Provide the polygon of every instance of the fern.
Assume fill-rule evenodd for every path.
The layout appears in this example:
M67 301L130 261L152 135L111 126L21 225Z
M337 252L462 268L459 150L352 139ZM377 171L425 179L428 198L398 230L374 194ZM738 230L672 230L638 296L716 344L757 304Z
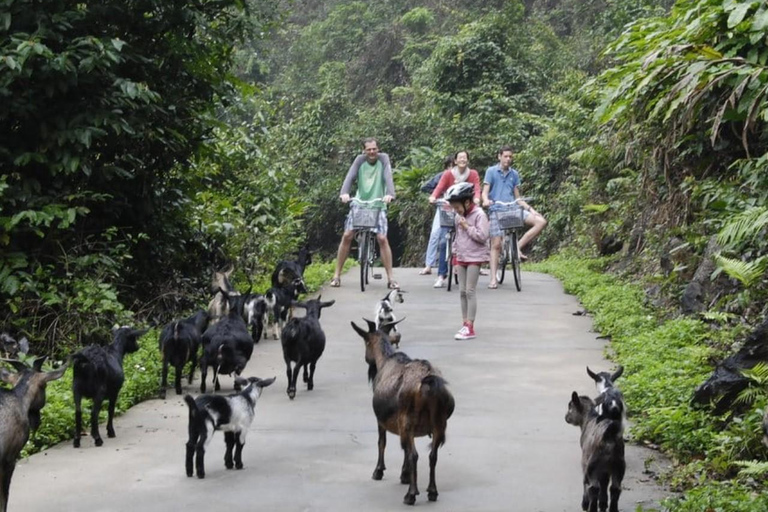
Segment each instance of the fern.
M754 403L758 400L768 395L768 364L764 362L760 362L751 368L741 371L742 375L750 380L749 386L740 392L734 402L738 404L750 405Z
M736 279L748 288L755 284L764 274L768 265L768 258L764 256L750 262L747 262L718 255L716 258L717 265L732 278Z
M743 468L738 474L741 477L759 477L768 475L768 462L764 461L735 461L735 464Z
M719 233L717 239L720 244L730 248L735 247L745 242L754 241L761 232L768 224L768 208L764 207L753 207L735 216L732 220L725 224Z

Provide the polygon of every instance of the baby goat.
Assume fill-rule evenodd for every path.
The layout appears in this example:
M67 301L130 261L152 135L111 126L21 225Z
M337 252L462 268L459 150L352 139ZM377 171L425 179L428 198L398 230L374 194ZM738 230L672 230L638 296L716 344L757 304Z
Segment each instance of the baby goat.
M587 396L580 396L574 391L565 417L566 423L581 427L581 436L583 483L582 509L591 512L604 511L608 506L608 487L610 481L610 512L617 512L622 482L626 468L622 433L623 427L621 421L607 418L601 421L595 409L595 402Z
M61 378L66 370L66 364L53 371L42 373L41 368L45 358L36 359L31 369L19 361L8 361L20 372L12 373L5 369L0 369L0 379L14 386L12 390L0 389L0 511L5 512L7 508L10 484L19 454L29 438L30 432L39 426L40 411L45 404L45 390L48 382ZM37 417L37 421L31 420Z
M188 382L192 384L194 372L197 366L198 356L198 350L200 346L202 334L206 329L209 318L208 312L202 310L183 320L170 323L163 328L159 340L159 345L163 356L162 377L160 393L161 398L166 398L167 379L169 364L175 368L175 388L177 396L182 394L181 382L183 367L187 362L191 362Z
M263 389L275 382L275 377L264 380L255 377L245 378L235 377L240 385L247 385L242 391L225 397L217 395L200 395L195 399L190 395L186 395L184 399L189 409L189 439L186 444L186 471L188 478L193 476L193 460L196 454L196 471L198 478L205 478L204 462L205 450L216 430L224 430L226 443L225 464L226 469L243 469L242 452L248 430L254 418L254 409ZM233 448L235 448L233 465Z
M75 404L75 424L74 447L79 448L82 425L82 415L81 402L83 397L92 399L93 405L91 412L91 434L96 446L102 446L103 442L98 431L98 419L103 399L108 398L108 412L107 433L110 438L115 437L113 420L117 398L124 381L123 360L125 354L139 351L138 338L144 335L149 329L135 330L128 327L113 328L113 341L111 345L103 347L93 344L73 354L73 381L72 385Z
M391 344L394 348L399 349L399 345L401 340L401 332L396 329L396 325L401 322L405 320L406 317L401 318L403 319L387 323L384 323L380 325L379 329L388 336Z
M274 339L281 339L281 332L287 319L293 317L288 313L292 311L293 301L297 300L300 292L307 292L302 279L297 277L293 279L290 283L284 284L278 287L273 287L266 293L265 298L268 304L272 305L271 309L274 317Z
M390 340L395 346L399 347L400 337L396 327L397 319L393 310L393 303L404 303L403 293L406 293L398 288L388 292L383 299L377 302L374 316L376 328L379 329L385 324L390 324L390 330L397 334L397 342L391 339Z
M238 296L232 296L222 290L223 295L228 301L229 313L214 325L210 325L203 335L203 353L200 360L201 378L200 391L205 394L208 365L213 367L214 390L220 390L218 375L234 373L238 376L243 371L253 352L254 344L246 324L238 307ZM235 390L239 389L239 381L235 380Z
M374 322L366 320L369 331L365 331L352 322L352 327L365 340L366 352L365 359L369 366L369 378L373 384L373 408L377 419L379 436L378 445L379 453L377 465L373 473L373 480L382 480L385 468L384 457L387 430L399 436L404 453L404 460L400 478L401 483L410 483L409 489L404 497L404 504L413 505L418 494L417 479L417 468L418 454L415 447L415 437L432 436L431 450L429 458L430 472L429 485L427 489L429 501L436 501L438 496L435 480L435 472L439 447L444 444L447 421L453 413L455 405L454 399L439 371L426 360L412 360L404 353L394 351L386 334L377 329Z
M295 397L297 377L300 370L303 366L303 380L306 384L309 391L313 390L313 380L316 364L324 351L326 340L325 335L319 322L322 309L333 305L336 301L321 302L321 296L317 299L300 302L294 302L293 306L305 308L306 316L299 318L292 318L282 332L282 347L288 381L287 394L292 401ZM291 362L296 363L292 371ZM306 367L309 366L309 374Z
M626 408L623 395L614 383L623 373L624 368L620 365L616 372L612 374L605 372L601 372L597 373L593 372L587 366L587 373L595 382L597 390L599 394L595 400L597 413L600 420L607 418L620 421L622 426L622 433L626 423Z
M265 322L268 318L268 303L266 297L260 294L249 294L246 298L244 305L244 312L246 323L250 327L252 339L254 343L259 343L263 333L266 338Z

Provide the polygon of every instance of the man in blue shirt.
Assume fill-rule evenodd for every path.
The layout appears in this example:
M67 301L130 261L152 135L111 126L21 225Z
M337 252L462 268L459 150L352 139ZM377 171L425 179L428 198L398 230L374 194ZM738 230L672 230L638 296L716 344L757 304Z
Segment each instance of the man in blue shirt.
M524 210L523 214L524 222L530 228L519 241L520 256L522 260L528 259L521 250L544 229L547 223L545 218L524 201L520 199L519 187L520 183L519 173L511 167L513 152L509 146L503 146L498 153L499 164L490 167L486 170L482 193L483 206L491 209L489 214L491 243L490 270L491 280L488 287L495 290L498 286L496 277L503 233L498 224L497 210L510 207L493 204L497 202L512 202L517 200L517 205Z

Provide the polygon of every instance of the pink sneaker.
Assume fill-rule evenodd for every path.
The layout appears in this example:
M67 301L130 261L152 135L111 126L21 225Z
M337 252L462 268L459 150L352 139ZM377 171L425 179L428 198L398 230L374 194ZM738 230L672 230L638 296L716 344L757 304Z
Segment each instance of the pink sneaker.
M466 323L459 331L455 336L455 339L460 340L466 340L475 338L476 336L473 326L474 325L470 323Z

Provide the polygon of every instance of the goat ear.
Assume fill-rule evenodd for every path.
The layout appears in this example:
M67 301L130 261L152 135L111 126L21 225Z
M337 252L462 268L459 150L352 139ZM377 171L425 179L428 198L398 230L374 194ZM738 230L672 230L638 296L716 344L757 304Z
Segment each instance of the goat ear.
M396 325L400 323L406 319L406 317L404 317L396 321L383 324L382 325L381 327L388 327Z
M24 337L18 342L19 348L19 353L27 354L29 350L29 343L28 338Z
M578 410L581 410L581 402L578 394L575 390L572 393L571 401Z
M29 369L29 366L21 361L17 360L9 359L3 359L1 360L11 365L18 372L22 372Z
M0 380L11 385L15 385L18 381L20 377L20 373L12 373L5 368L0 368Z
M369 333L372 333L376 331L376 323L372 321L365 318L363 318L367 323L369 329Z
M131 333L131 335L136 337L139 338L146 334L149 330L150 329L146 328L144 329L136 330L132 330Z
M332 301L325 302L321 302L320 305L321 308L329 307L335 304L335 300L330 300ZM318 299L319 301L319 298Z
M239 376L235 376L234 381L237 384L241 386L245 386L249 385L251 379L247 379Z
M616 371L611 376L611 378L612 382L618 379L623 374L624 368L624 367L620 365Z
M589 367L588 366L586 367L587 373L595 382L600 382L600 377L592 371L591 371Z
M367 339L368 332L365 331L359 327L352 321L350 323L353 328L362 338Z
M32 367L35 371L40 372L42 371L42 366L46 360L47 359L47 355L41 357L34 360Z
M67 369L68 365L65 363L54 371L46 372L45 375L45 381L48 382L59 379L63 376Z
M267 387L274 383L276 379L276 376L269 379L262 380L258 380L256 383L257 386L262 388Z

